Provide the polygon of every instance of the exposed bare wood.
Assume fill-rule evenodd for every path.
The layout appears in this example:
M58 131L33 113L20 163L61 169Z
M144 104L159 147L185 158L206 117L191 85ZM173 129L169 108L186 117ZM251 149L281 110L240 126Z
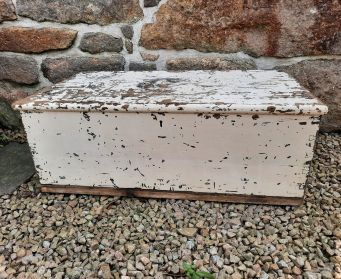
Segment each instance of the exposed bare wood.
M74 194L101 195L99 196L117 196L137 198L171 199L191 200L195 200L217 202L242 203L255 204L280 205L294 205L294 206L302 204L304 198L288 197L260 196L258 195L247 195L225 194L184 192L176 191L147 190L135 188L120 188L96 187L74 186L63 186L45 185L40 188L40 192L47 193Z

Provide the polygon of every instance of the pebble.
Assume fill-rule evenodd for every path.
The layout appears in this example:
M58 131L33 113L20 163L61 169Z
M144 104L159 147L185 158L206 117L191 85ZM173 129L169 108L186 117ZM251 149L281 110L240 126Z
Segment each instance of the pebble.
M287 268L288 266L288 264L283 260L281 260L277 262L277 264L279 267L280 268Z
M209 253L212 255L217 255L218 254L218 250L216 246L215 248L214 246L210 248Z
M128 254L132 254L135 250L136 249L136 245L132 243L128 243L127 242L126 247Z
M227 278L226 272L224 270L220 270L218 274L217 279L223 279Z
M17 252L16 254L18 258L21 258L25 256L26 254L26 250L24 248L20 248Z
M195 246L195 245L194 241L190 240L186 242L186 248L190 250L192 250Z
M111 273L111 270L109 265L107 264L102 264L100 267L99 274L98 272L99 277L105 279L109 279L114 278Z
M203 220L201 220L197 222L196 227L200 229L205 229L205 225Z
M333 232L334 236L339 239L341 240L341 228L336 228Z
M84 236L80 236L79 238L78 236L78 243L83 244L87 243L86 242L86 238Z
M141 259L140 260L145 266L150 263L150 261L147 257L143 256L139 258Z
M109 240L104 238L104 239L101 240L100 244L106 247L112 246L111 245L111 244Z
M56 251L59 255L63 256L67 255L68 252L67 252L66 248L62 246L58 246L56 250Z
M332 273L333 272L331 272L327 270L323 270L321 273L321 275L322 279L333 279L334 277Z
M55 224L58 228L59 227L63 225L63 221L56 221Z
M64 272L57 272L55 276L55 279L62 279L64 276Z
M230 262L232 263L236 263L240 262L240 258L239 257L232 254L230 256Z
M137 270L143 271L144 269L145 271L145 267L141 262L137 262L135 266Z
M178 274L180 271L179 265L175 264L173 266L172 264L171 271L173 274Z
M197 233L198 229L196 228L180 228L179 230L178 228L178 233L184 236L188 237L192 237Z
M316 150L311 166L311 172L306 185L304 202L300 207L213 203L215 202L120 198L79 195L43 194L34 192L39 183L36 175L12 195L0 196L0 278L36 279L41 278L71 279L90 278L151 278L168 279L183 274L182 266L183 262L192 263L199 269L210 271L218 278L237 279L245 278L280 279L333 279L341 277L340 228L341 212L341 134L321 134L317 137Z
M67 276L71 279L77 279L81 276L82 272L81 268L76 267L74 268L67 268L66 271Z
M305 259L302 257L297 257L297 259L295 261L299 267L303 267L305 264Z
M229 232L231 231L227 232L227 236L231 238L235 237L237 235L233 232Z
M295 266L292 268L292 272L296 275L301 275L302 273L301 269Z
M48 241L43 241L43 247L47 249L50 247L51 243Z
M227 266L224 268L227 274L232 274L234 271L233 267L229 266Z
M262 270L259 278L262 279L269 279L269 274L263 271Z
M303 274L303 278L306 279L321 279L321 274L313 272L306 272L304 273Z
M295 216L298 217L302 217L306 215L307 214L305 210L303 209L298 209L294 211Z
M241 274L239 272L235 272L231 275L231 279L242 279L243 278Z

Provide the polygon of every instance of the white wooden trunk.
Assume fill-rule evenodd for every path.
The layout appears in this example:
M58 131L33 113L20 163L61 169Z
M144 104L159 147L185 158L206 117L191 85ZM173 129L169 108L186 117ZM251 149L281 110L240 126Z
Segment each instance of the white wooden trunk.
M186 72L107 72L80 74L68 81L56 85L51 89L16 104L21 113L34 159L42 184L92 186L180 191L286 197L303 197L303 189L311 158L320 115L327 113L327 107L314 98L294 80L286 74L273 71L241 71L219 72L190 71Z

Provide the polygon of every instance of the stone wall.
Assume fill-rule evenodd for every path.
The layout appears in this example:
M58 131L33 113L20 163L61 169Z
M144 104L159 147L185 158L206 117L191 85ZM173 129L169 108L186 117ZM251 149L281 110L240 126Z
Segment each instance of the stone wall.
M0 0L0 97L10 102L82 71L163 70L217 69L221 70L238 69L276 69L290 73L315 94L329 105L331 111L323 120L322 131L337 131L341 129L341 0L160 0ZM11 127L11 123L4 123L0 110L0 125Z

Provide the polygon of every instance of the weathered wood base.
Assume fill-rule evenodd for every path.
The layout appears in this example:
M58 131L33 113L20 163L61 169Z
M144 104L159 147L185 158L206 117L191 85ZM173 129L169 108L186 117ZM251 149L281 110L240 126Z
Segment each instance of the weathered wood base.
M120 188L97 187L75 186L47 185L41 185L40 191L44 193L74 194L82 194L108 196L117 196L139 198L169 199L194 200L217 202L242 203L255 204L278 205L301 205L303 202L303 198L291 197L260 196L254 195L221 194L211 193L200 193L190 192L170 191L148 190L133 188Z

